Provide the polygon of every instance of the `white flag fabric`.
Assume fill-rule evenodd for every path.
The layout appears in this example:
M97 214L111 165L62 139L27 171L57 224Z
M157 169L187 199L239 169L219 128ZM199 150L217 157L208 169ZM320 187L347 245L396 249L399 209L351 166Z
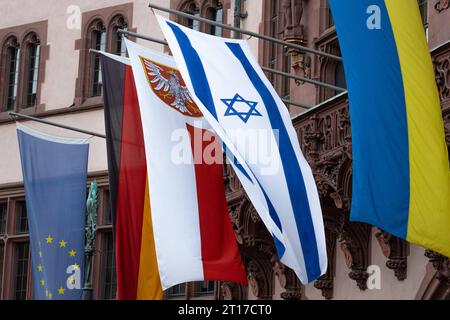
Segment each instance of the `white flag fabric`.
M126 40L126 44L129 54L139 102L147 166L149 198L158 268L163 289L185 282L203 280L217 280L247 283L245 271L235 238L226 202L222 163L213 163L203 157L215 142L215 135L190 96L178 71L172 57L148 49ZM223 158L219 142L218 157Z
M253 56L246 41L221 38L201 33L182 26L157 15L158 21L167 40L181 74L198 107L222 141L229 157L248 195L272 236L281 262L295 271L302 283L310 283L326 272L327 259L323 220L317 189L311 170L300 149L298 138L286 108Z

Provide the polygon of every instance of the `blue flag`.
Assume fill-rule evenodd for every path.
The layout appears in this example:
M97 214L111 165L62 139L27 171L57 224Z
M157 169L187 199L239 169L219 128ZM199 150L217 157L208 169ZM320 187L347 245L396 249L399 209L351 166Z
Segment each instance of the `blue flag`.
M40 300L52 299L65 300L82 299L84 244L85 208L88 153L89 147L87 140L62 138L47 135L19 124L17 128L29 224L34 298Z

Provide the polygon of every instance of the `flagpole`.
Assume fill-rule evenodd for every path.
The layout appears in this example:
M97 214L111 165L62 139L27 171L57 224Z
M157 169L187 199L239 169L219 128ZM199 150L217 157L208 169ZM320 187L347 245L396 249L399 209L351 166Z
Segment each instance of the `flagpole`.
M281 45L317 55L322 56L338 61L343 61L342 57L331 54L318 50L288 42L275 38L265 35L250 31L214 21L204 18L196 16L177 10L160 6L149 2L149 7L153 9L173 14L189 19L195 20L226 29L236 32L248 35L268 41Z
M337 91L341 92L345 92L347 89L330 84L315 80L299 76L289 73L269 68L262 66L263 71L294 79L300 81L328 88ZM164 45L168 45L167 41L140 34L126 30L119 29L116 31L120 34L126 35L156 43ZM300 107L305 108L311 108L311 106L307 106L299 105ZM96 52L96 50L91 49L91 52Z
M105 139L106 137L105 135L86 130L73 127L53 122L22 114L14 112L9 112L8 114L14 119L18 118L25 119L57 127L72 131L73 131Z

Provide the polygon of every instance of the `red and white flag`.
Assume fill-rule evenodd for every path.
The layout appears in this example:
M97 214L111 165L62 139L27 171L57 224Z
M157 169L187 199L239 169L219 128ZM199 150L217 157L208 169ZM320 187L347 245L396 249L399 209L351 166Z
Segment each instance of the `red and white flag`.
M130 57L139 103L146 156L149 199L149 205L153 229L154 244L159 275L163 290L180 283L201 280L219 280L243 283L247 282L244 268L235 238L226 202L223 177L222 154L219 142L191 97L172 58L127 41L127 46Z

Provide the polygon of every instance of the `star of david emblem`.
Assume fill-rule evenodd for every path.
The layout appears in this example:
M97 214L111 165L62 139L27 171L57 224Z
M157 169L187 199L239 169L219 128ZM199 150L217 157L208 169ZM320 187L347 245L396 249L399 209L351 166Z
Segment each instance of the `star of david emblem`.
M245 100L243 97L237 94L231 99L220 99L228 108L225 112L224 116L236 116L240 118L244 123L247 123L251 116L263 116L256 108L257 102Z

